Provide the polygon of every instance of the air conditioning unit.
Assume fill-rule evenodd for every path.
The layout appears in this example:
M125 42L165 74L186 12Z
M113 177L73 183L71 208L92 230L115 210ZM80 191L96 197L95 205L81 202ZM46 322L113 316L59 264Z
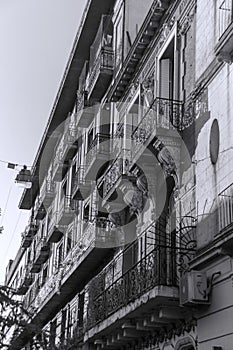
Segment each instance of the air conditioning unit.
M180 304L183 305L189 305L191 306L197 304L207 304L208 302L208 296L207 277L205 272L203 272L192 270L192 271L185 273L180 279Z

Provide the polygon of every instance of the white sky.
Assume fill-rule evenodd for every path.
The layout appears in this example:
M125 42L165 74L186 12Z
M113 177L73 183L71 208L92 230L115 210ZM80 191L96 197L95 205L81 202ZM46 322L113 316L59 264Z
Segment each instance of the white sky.
M86 0L0 0L0 126L0 160L21 164L32 165L35 156L58 89L80 20ZM0 226L4 225L4 230L0 237L0 283L4 282L5 268L10 258L14 258L20 245L21 235L28 220L28 211L19 210L18 205L22 192L14 182L17 172L7 168L6 164L0 163L0 206L2 213L0 220Z

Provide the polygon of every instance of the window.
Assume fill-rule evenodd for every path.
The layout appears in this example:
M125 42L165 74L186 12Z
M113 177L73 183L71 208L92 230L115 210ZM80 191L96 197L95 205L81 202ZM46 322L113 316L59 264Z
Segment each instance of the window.
M165 51L160 59L160 63L159 82L159 95L161 98L168 99L173 99L174 91L174 40L172 40Z
M55 318L55 320L51 322L50 327L50 341L49 339L50 343L51 349L54 349L55 347L56 331L57 325L57 321Z
M43 286L45 283L47 279L48 275L48 266L44 267L42 274L42 281L41 285Z
M57 265L59 268L60 263L61 264L63 260L63 244L60 244L58 248L57 249Z
M116 73L118 71L122 63L123 49L123 5L118 12L117 17L114 24L114 55Z
M72 247L72 231L70 231L67 233L66 246L66 254L68 254Z

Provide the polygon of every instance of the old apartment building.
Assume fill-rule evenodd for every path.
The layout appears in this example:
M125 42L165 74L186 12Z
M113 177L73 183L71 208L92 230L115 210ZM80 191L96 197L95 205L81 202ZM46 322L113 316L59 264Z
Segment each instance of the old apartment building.
M7 269L6 284L17 290L18 297L29 314L26 327L12 329L8 337L9 349L37 349L33 339L40 343L40 349L60 349L99 350L103 349L206 350L231 350L233 342L233 261L233 198L233 65L233 19L232 0L88 0L69 60L34 163L31 188L24 191L19 206L30 211L30 220L22 236L22 243L16 259Z

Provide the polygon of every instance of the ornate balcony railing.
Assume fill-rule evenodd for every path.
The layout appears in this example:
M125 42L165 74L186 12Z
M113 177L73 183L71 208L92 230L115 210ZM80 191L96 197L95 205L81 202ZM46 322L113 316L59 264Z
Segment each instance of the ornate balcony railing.
M79 166L76 172L75 173L72 185L72 198L76 200L84 200L87 196L91 188L91 184L90 181L85 178L85 166Z
M34 264L37 265L41 265L43 264L48 260L50 252L50 246L48 242L47 241L46 237L44 237L40 239L37 245L36 250L34 261Z
M58 223L61 225L69 225L73 220L75 216L78 212L78 202L75 200L70 196L64 196L61 201L59 210L58 215Z
M37 223L32 221L33 222L30 222L28 226L27 226L25 230L22 234L22 247L24 248L28 248L30 245L32 241L34 236L36 233L38 229L38 227Z
M63 235L64 229L64 227L60 225L59 226L58 212L54 212L52 216L48 226L47 236L46 236L48 243L56 243L60 241Z
M233 57L232 53L233 49L233 4L232 0L216 0L216 6L217 6L216 10L217 20L216 18L217 26L216 31L218 40L215 49L215 53L217 57L218 61L222 62L223 61L229 63L233 62Z
M114 57L112 45L112 38L113 28L110 16L103 15L96 37L91 47L90 52L89 72L88 73L86 82L86 86L88 93L88 98L97 99L97 100L101 98L105 92L113 72L113 65Z
M108 161L110 147L110 143L109 140L110 136L106 134L97 133L93 141L90 145L86 156L86 171L85 176L89 179L89 175L88 178L87 175L88 171L90 173L91 168L95 169L95 167L98 172L99 168L99 165L103 165L104 163ZM97 172L93 171L94 176L96 176Z
M77 104L76 121L76 125L77 127L86 128L89 126L94 117L94 106L90 103L88 99L88 95L87 91L78 91L77 96Z
M156 98L150 108L148 108L141 121L138 125L133 132L131 137L133 142L132 151L133 157L145 147L149 141L152 136L159 132L177 129L182 131L183 115L183 103L179 101L170 100L168 99Z
M219 229L219 233L225 229L230 226L233 226L233 184L229 186L223 191L219 194L218 214Z
M109 265L100 272L88 285L89 296L88 313L86 329L90 329L120 309L137 300L142 296L157 286L167 286L178 287L178 276L177 272L181 262L190 254L193 255L195 248L195 234L193 225L187 228L182 227L182 230L176 233L166 228L167 220L160 218L158 221L154 222L144 230L140 236L135 239L124 251L114 258ZM123 267L124 255L130 253L137 251L138 261L130 267L124 268L125 272L123 272Z
M67 160L67 157L72 158L72 156L75 152L77 149L77 128L75 118L76 120L75 115L69 115L67 119L64 126L64 130L63 137L61 141L61 149L62 149L61 153L61 157L63 161Z
M37 198L37 199L35 203L34 210L34 216L36 220L41 220L45 217L46 213L46 209L40 196L38 197Z
M101 248L115 247L117 244L116 238L117 238L114 231L114 226L112 222L106 218L102 217L96 217L94 220L87 222L83 230L83 235L81 240L81 244L85 247L89 248L88 247L94 244L96 247Z
M113 151L116 156L121 152L123 147L124 129L124 124L123 122L119 122L116 130L112 140L112 147Z
M24 295L26 293L30 286L33 282L33 278L29 271L28 267L26 267L23 271L21 278L20 276L20 281L19 286L17 290L17 294Z
M45 179L40 189L40 200L46 208L48 208L52 202L55 196L55 183L51 180L53 179L46 178L48 179Z

